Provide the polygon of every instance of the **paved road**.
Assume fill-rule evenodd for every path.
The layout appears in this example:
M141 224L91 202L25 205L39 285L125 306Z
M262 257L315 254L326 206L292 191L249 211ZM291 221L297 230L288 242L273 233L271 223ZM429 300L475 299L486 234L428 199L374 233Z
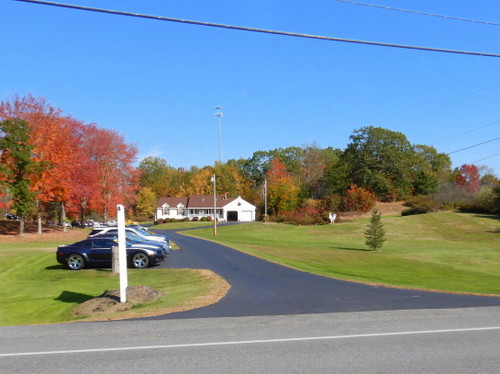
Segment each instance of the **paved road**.
M337 280L298 271L261 260L221 245L181 235L168 230L162 230L182 249L173 253L163 266L171 268L193 268L210 269L226 279L232 285L228 295L216 304L195 310L157 317L155 319L252 316L361 311L416 309L456 308L486 306L500 306L500 297L486 297L426 292L372 286Z
M96 373L119 374L156 373L215 373L219 374L292 373L324 374L329 373L438 373L442 374L497 373L500 366L500 307L485 308L389 311L299 315L167 320L141 320L32 326L0 327L0 373L33 373L42 374L65 373Z

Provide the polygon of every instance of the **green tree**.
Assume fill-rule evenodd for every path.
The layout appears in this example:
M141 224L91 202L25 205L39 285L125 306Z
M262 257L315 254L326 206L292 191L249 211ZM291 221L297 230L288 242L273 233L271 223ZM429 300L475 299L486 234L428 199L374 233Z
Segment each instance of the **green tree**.
M30 129L28 125L25 121L17 119L10 119L0 122L0 183L7 185L12 195L13 203L13 207L20 218L20 236L24 236L24 225L27 214L31 213L34 207L35 194L31 188L31 179L36 170L36 163L32 158L32 151L33 147L30 143Z
M343 158L348 167L348 175L351 183L373 191L378 198L385 201L391 201L405 198L412 193L412 168L415 158L415 154L412 146L405 136L401 133L377 127L370 126L357 130L350 136L351 142L344 152Z
M365 243L372 251L376 251L381 248L386 239L385 238L385 230L381 221L381 214L376 208L372 212L370 223L367 230L365 232Z
M415 162L413 168L414 172L413 177L413 188L415 194L427 194L437 192L439 188L440 183L450 176L451 168L451 160L449 156L443 153L438 153L435 147L423 145L414 145L415 157Z
M150 188L155 193L157 197L172 195L171 187L172 175L172 168L168 166L167 161L159 157L154 157L150 156L143 159L140 163L138 167L140 171L140 186Z
M154 217L156 210L157 197L150 187L142 187L138 192L138 196L136 202L136 214L140 216L144 216L149 219Z

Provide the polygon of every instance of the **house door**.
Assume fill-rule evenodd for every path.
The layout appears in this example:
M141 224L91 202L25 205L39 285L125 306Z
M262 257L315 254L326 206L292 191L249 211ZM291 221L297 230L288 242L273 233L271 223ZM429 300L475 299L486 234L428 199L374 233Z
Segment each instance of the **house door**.
M230 221L238 221L238 212L236 211L228 211L227 214L227 220Z

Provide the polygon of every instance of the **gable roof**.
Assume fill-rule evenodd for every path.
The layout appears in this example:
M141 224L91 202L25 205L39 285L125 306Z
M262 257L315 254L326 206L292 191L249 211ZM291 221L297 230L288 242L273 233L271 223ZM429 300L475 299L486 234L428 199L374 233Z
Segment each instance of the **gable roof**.
M194 195L189 197L163 197L159 199L157 203L157 207L159 208L166 204L170 207L177 207L180 203L186 208L214 208L214 199L213 195ZM230 198L225 195L216 195L216 206L220 208L225 206L237 198Z

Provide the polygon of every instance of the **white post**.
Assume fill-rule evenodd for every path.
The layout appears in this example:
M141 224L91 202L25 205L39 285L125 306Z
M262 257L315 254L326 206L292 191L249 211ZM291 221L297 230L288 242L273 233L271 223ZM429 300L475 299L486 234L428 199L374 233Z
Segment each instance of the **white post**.
M117 205L117 216L118 238L119 262L120 291L120 300L122 303L126 302L126 290L128 286L127 260L126 245L125 222L125 213L123 205Z
M217 202L216 195L216 176L214 173L211 179L211 180L213 183L214 202L214 228L213 235L216 236L217 234L217 215L216 211L217 207L216 200Z

